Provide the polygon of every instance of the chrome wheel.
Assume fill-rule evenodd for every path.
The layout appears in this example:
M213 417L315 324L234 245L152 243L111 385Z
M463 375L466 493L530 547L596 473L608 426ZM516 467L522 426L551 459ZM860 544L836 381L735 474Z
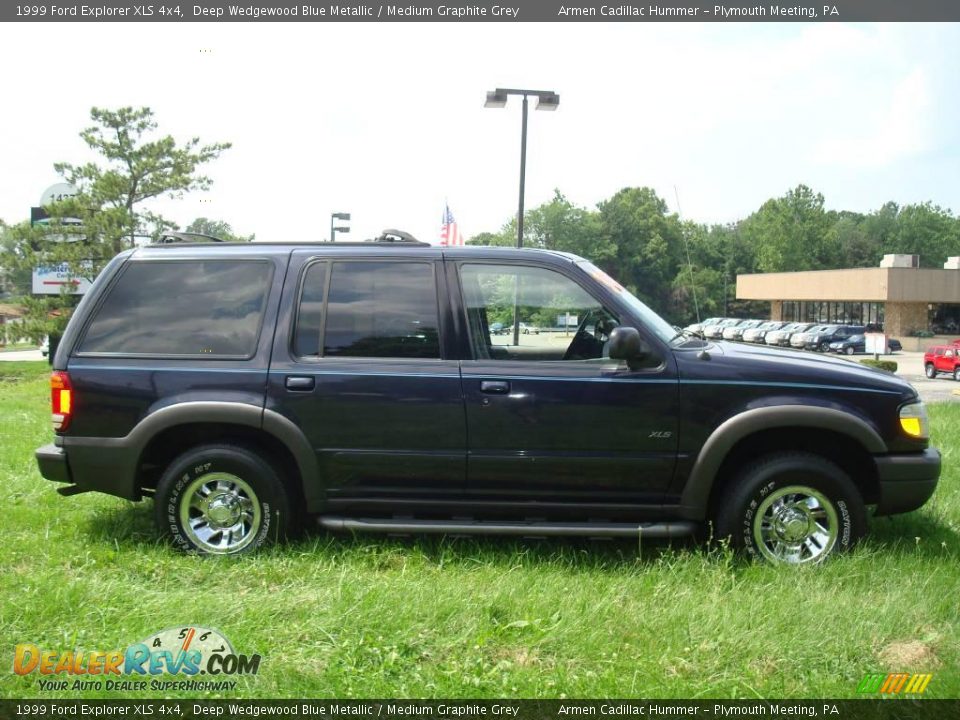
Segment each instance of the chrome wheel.
M761 554L771 562L790 564L814 563L826 558L836 543L839 530L839 521L835 505L820 492L805 486L789 486L776 490L763 500L757 509L753 522L754 541Z
M193 480L183 493L180 500L180 519L183 530L191 542L206 552L213 554L226 554L239 552L254 540L261 525L261 512L260 501L248 483L235 475L223 472L215 472L202 475Z

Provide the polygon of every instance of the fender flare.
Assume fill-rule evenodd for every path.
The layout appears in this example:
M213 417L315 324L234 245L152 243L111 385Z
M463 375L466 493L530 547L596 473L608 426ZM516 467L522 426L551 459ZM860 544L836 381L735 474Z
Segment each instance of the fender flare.
M300 476L300 482L309 510L315 510L322 501L322 493L317 481L318 476L316 455L308 440L294 422L274 411L259 406L241 402L203 400L183 402L161 408L143 418L126 436L118 438L64 438L64 446L84 446L90 449L100 448L120 451L125 461L124 477L134 481L137 466L144 451L157 434L179 425L199 423L213 423L239 425L263 431L283 445L294 459ZM135 485L124 497L132 497L137 494Z
M830 408L795 405L758 408L739 413L726 420L713 431L701 448L681 495L680 505L685 518L706 520L708 502L719 469L733 447L744 438L763 430L791 427L813 428L832 431L845 436L858 443L868 452L873 454L886 453L886 445L875 429L862 419L847 412Z

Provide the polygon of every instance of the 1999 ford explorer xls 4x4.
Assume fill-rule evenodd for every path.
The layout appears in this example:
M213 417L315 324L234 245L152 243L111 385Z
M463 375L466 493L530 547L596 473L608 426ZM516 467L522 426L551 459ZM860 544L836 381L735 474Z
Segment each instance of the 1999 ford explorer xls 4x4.
M439 248L407 241L322 244L173 244L126 251L110 262L77 308L56 353L51 383L55 441L35 453L44 478L63 483L62 495L95 490L134 500L154 495L156 522L182 549L217 555L251 551L311 517L328 529L415 533L677 537L707 528L758 558L785 563L812 563L851 547L866 530L868 514L897 514L919 508L935 490L940 470L940 453L928 447L927 414L913 387L896 377L842 360L696 339L675 330L610 277L580 257L558 252L496 248ZM543 328L540 334L491 334L493 324Z

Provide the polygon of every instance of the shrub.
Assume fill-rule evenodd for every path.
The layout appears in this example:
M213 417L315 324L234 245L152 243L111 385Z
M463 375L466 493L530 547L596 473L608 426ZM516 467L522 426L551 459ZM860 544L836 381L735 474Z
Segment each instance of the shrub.
M860 363L867 366L893 373L897 371L898 367L898 363L890 360L876 360L871 358L861 360Z

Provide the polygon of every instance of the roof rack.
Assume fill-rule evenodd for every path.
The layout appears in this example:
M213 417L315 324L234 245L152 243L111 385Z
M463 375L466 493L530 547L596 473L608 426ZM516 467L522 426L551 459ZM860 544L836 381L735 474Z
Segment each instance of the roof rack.
M284 243L253 242L248 244L255 245L308 245L368 247L375 244L415 247L430 247L430 244L419 240L409 233L395 229L385 229L379 236L362 241L346 242L338 242L301 240ZM202 244L235 245L239 243L201 233L167 231L150 244L156 246L168 246L188 244Z
M168 231L159 236L152 244L202 243L226 243L227 241L221 238L201 233L190 232Z
M410 244L420 246L429 246L429 243L420 241L410 234L404 231L395 229L385 229L378 237L364 241L372 243L381 243Z

